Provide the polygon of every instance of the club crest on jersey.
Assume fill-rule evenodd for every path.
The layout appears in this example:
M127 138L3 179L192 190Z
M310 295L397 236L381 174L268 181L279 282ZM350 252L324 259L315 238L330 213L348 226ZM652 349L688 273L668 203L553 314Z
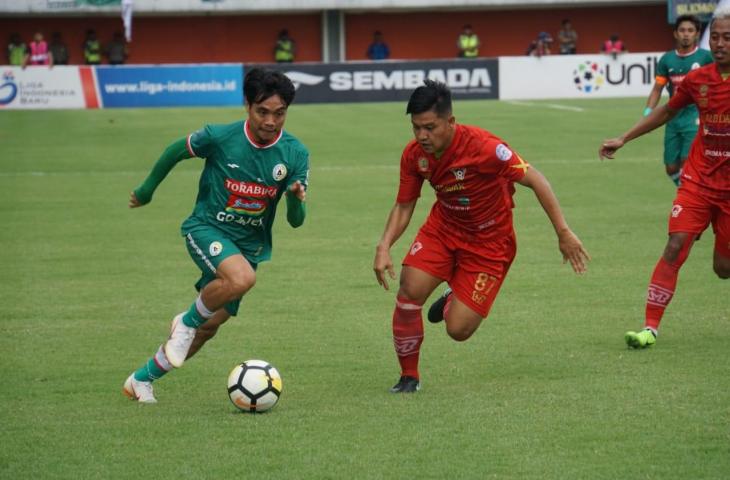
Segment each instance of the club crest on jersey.
M424 247L420 241L417 241L413 243L410 249L410 254L413 255L414 255Z
M496 148L496 154L498 158L502 161L508 161L512 156L512 152L506 145L502 144L498 144Z
M466 172L466 168L461 168L459 169L451 169L451 170L455 177L457 181L463 181L465 178Z
M429 165L428 159L424 157L420 157L418 160L418 167L419 171L424 172L428 171Z
M214 257L220 255L223 249L223 245L219 242L215 241L210 244L209 249L210 256Z
M671 213L671 215L673 218L677 218L680 214L683 209L684 208L680 205L676 204L677 205L673 205Z
M287 169L285 165L283 164L277 164L274 168L272 174L275 181L280 181L285 178L287 173Z
M708 91L708 85L704 84L700 86L699 91L699 92L701 96L706 96Z

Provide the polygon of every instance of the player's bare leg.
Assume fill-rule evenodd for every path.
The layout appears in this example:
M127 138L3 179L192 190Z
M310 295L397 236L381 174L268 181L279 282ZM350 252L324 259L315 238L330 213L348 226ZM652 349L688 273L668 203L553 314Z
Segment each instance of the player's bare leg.
M416 268L404 266L401 272L400 281L400 287L397 295L392 324L394 345L401 369L401 375L399 381L390 391L394 393L412 393L417 391L420 387L418 368L420 349L423 339L423 325L421 311L425 301L442 280Z
M730 279L730 239L725 239L718 235L715 239L715 253L712 259L712 268L718 276L724 280Z
M242 255L236 254L227 258L220 263L216 272L217 278L204 287L199 297L186 313L176 322L169 338L164 347L164 352L168 360L174 367L179 368L185 361L196 334L196 330L214 316L215 312L221 309L225 304L241 297L255 285L256 277L254 269Z
M460 342L469 339L482 323L483 317L468 306L460 301L456 296L452 294L448 307L445 313L446 333L453 339Z
M196 331L195 337L191 345L187 355L186 360L195 355L205 343L211 339L217 334L219 327L229 319L231 315L223 308L221 308L207 321L200 327Z

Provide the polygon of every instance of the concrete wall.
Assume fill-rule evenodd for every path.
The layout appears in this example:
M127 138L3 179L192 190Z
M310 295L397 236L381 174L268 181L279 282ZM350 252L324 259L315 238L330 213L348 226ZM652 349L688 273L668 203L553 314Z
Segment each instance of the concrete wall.
M631 51L658 51L672 48L671 28L666 24L666 5L640 5L629 7L600 7L557 9L456 11L381 13L346 13L345 18L345 53L348 60L365 59L365 51L375 29L382 30L395 58L429 59L455 57L456 51L455 42L463 23L471 23L482 40L481 56L522 55L530 40L544 30L556 36L562 18L571 18L579 36L578 53L596 53L602 41L613 32L620 34ZM134 17L133 42L130 46L130 63L238 62L270 62L277 32L286 27L298 45L297 61L322 61L322 15L318 13L276 15L140 16ZM82 63L81 46L86 28L95 28L102 43L109 41L113 32L123 30L120 17L27 17L0 17L0 38L4 43L12 32L19 32L27 42L38 29L48 38L53 31L61 32L71 50L72 62Z

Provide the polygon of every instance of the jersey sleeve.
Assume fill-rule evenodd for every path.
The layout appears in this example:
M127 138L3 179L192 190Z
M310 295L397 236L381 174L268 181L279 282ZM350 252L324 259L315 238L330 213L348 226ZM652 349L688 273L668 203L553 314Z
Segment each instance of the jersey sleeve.
M490 141L484 145L482 152L484 159L482 163L482 173L485 173L503 177L512 182L517 182L523 179L530 165L523 160L521 156L506 144L500 141Z
M309 173L309 153L306 149L302 149L295 155L295 159L292 163L292 170L287 181L287 188L298 180L306 189L308 187Z
M655 82L663 86L667 84L669 80L669 73L666 58L666 54L660 58L656 68Z
M210 155L213 150L214 142L213 136L211 132L210 128L208 125L188 135L186 145L189 153L195 157L206 158Z
M689 105L694 103L694 99L692 95L692 82L693 77L690 72L679 85L670 99L667 105L674 110L679 110Z
M414 157L406 146L401 158L400 169L400 181L398 194L396 199L397 203L407 203L419 198L424 178L417 172L417 165Z

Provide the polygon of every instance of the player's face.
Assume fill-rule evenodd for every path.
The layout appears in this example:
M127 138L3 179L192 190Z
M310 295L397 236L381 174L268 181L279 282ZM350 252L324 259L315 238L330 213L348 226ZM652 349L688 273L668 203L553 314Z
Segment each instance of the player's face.
M412 126L415 138L424 151L428 153L439 155L447 148L453 138L455 122L453 115L443 116L439 116L433 109L426 112L411 115Z
M247 104L246 108L248 115L248 125L252 134L257 142L263 144L269 143L276 139L280 133L285 122L287 111L287 106L278 95L274 95L259 103Z
M730 68L730 19L719 19L712 22L709 43L712 54L715 62L718 66Z
M680 23L678 27L674 32L674 36L677 42L678 48L687 49L695 46L698 39L699 33L694 24L690 21L685 21Z

